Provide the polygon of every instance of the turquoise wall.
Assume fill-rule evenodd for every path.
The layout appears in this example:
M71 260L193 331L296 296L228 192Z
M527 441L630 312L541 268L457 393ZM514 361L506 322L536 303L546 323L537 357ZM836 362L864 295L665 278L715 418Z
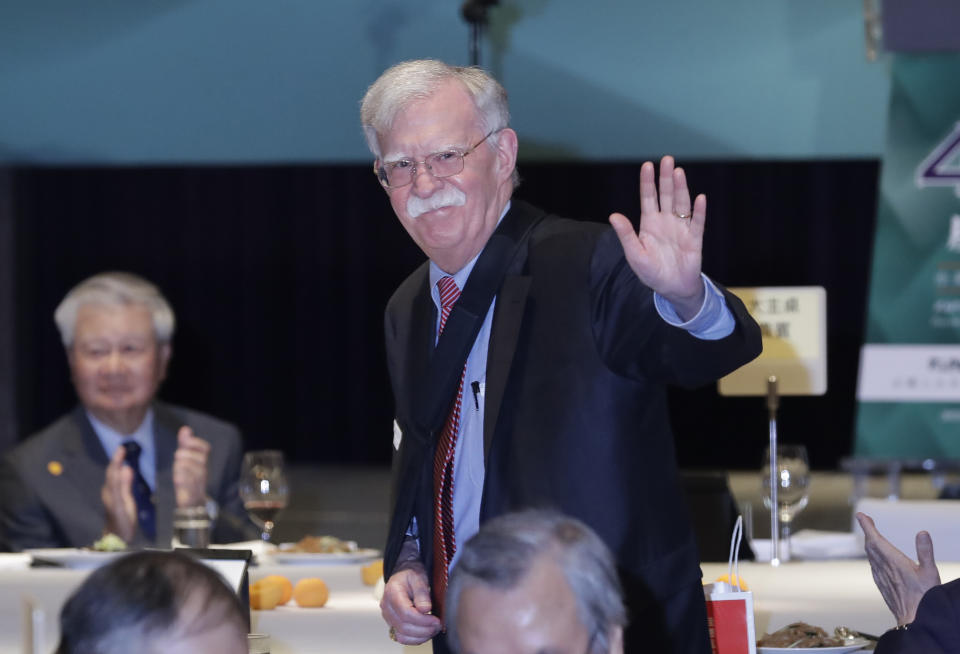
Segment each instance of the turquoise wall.
M460 0L136 0L6 0L0 7L0 161L55 163L190 163L367 162L357 117L358 99L383 68L405 58L436 57L467 64L469 28L459 15ZM881 149L889 82L886 64L866 61L861 0L504 0L493 12L482 57L508 88L523 159L637 159L671 152L682 158L803 158L878 157Z

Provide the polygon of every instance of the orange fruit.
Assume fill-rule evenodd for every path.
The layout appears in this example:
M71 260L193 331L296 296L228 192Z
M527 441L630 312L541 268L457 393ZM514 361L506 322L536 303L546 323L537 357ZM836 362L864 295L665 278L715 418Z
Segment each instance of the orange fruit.
M749 589L748 585L742 578L738 578L737 575L733 575L733 581L731 582L729 577L726 573L715 580L715 581L720 582L725 582L737 587L742 591L748 591Z
M293 598L297 604L302 607L321 607L325 605L329 597L329 589L323 580L318 578L305 578L298 581L293 590Z
M249 586L249 595L251 608L255 610L270 610L275 608L281 600L283 591L282 587L278 584L260 584L256 583Z
M255 585L278 585L283 590L279 604L285 604L291 599L293 592L293 585L289 579L281 575L269 575L255 582Z
M383 559L377 559L362 567L361 571L363 584L371 586L376 584L379 579L383 577Z

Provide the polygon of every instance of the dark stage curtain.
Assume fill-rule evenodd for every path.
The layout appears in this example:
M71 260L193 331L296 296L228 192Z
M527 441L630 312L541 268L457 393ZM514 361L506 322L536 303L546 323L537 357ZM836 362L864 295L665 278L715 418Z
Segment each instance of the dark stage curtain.
M382 310L391 292L424 258L398 224L367 165L328 166L116 168L16 168L11 170L15 315L0 318L13 328L17 353L15 399L21 437L43 426L74 405L74 396L51 312L72 284L95 272L116 268L138 272L158 284L173 304L178 320L172 367L161 394L165 399L207 411L241 425L249 448L279 447L293 460L332 463L385 463L390 457L392 406L382 347ZM685 165L692 187L709 197L704 270L726 285L823 285L828 291L829 391L823 398L784 398L780 414L781 440L807 442L815 467L831 467L851 449L857 364L863 329L878 172L877 161L810 162L702 162ZM711 388L670 393L680 464L687 467L757 468L765 439L767 414L761 398L722 398ZM566 216L601 221L614 209L638 218L637 163L522 164L518 196Z

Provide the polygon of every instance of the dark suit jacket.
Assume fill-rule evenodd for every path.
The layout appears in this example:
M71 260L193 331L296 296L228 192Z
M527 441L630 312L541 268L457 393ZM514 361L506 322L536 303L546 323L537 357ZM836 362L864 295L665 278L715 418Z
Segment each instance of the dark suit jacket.
M888 631L880 640L875 650L876 654L953 654L960 653L960 579L933 587L925 593L918 607L915 621L905 630Z
M41 547L87 547L101 537L105 522L104 510L100 494L109 460L82 407L78 408L27 439L5 456L0 464L0 548L13 551ZM241 437L236 427L207 415L181 407L154 402L154 436L156 448L156 485L155 496L158 546L169 547L172 535L172 522L175 503L172 475L173 456L177 446L177 432L182 425L190 425L197 435L210 443L207 492L221 507L212 536L215 542L237 541L251 536L250 525L237 492L242 454ZM136 546L153 543L137 542Z
M514 259L496 297L486 373L484 440L486 462L480 521L509 511L532 506L551 507L581 519L596 530L613 552L622 572L641 581L655 601L699 581L698 556L688 514L682 499L667 409L665 383L693 386L711 382L757 356L761 349L760 330L736 296L723 292L737 323L732 335L717 341L701 340L664 322L655 311L652 291L639 282L627 264L615 233L608 226L547 217L535 227L526 247ZM417 517L423 560L429 572L432 560L432 461L436 437L417 422L413 399L433 349L435 310L429 294L428 267L426 263L403 282L389 302L385 318L386 350L402 441L394 459L394 505L385 554L387 577L393 572L410 518ZM542 212L516 199L498 231L509 221L530 220Z

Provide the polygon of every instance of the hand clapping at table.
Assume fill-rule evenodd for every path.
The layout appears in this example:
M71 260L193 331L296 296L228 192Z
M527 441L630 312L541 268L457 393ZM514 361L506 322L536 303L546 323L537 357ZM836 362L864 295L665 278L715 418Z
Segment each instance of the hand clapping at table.
M927 531L921 531L916 536L916 546L918 563L914 563L911 559L888 541L877 529L872 518L864 513L857 513L856 517L865 535L865 550L870 563L874 580L886 603L896 618L898 626L913 623L916 616L917 607L924 594L931 588L940 584L940 576L934 559L932 539Z

